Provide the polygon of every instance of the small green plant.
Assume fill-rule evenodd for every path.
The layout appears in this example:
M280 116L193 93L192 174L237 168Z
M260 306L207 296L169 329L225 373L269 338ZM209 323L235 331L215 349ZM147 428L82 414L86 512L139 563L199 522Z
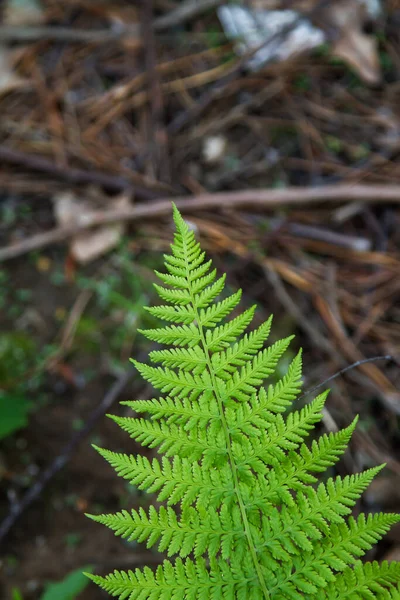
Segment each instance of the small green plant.
M44 592L40 597L40 600L77 600L80 594L87 586L89 582L82 572L82 567L68 574L62 581L48 584ZM12 591L12 600L23 600L23 597L19 589L15 588ZM84 569L91 571L92 567L88 564Z
M320 437L309 446L303 442L320 420L327 393L323 393L301 409L286 413L301 389L301 353L295 357L279 383L263 388L264 380L272 374L290 342L290 337L263 348L271 327L271 319L250 333L244 333L252 320L255 306L225 322L240 301L240 291L216 302L225 287L225 275L219 278L175 206L174 217L177 229L171 254L165 257L166 274L156 273L164 285L155 286L165 305L149 308L151 314L173 324L143 332L149 339L172 347L149 353L156 367L132 361L143 377L163 393L163 397L124 403L138 414L146 413L149 418L112 417L134 440L163 454L161 460L97 449L122 477L145 492L156 493L160 506L90 517L131 541L144 542L176 560L165 559L154 571L147 567L126 572L116 571L105 577L88 574L91 579L110 594L123 600L317 599L400 599L400 563L363 563L359 560L400 518L396 513L349 516L359 497L382 467L374 467L360 474L331 478L319 484L317 475L332 467L346 450L357 420L343 430Z
M35 359L35 347L30 337L23 333L15 332L3 333L0 337L0 440L25 427L28 423L29 412L31 408L31 403L29 397L26 380L24 376L29 365L33 363Z
M70 573L62 580L56 583L52 583L48 585L40 600L74 600L78 598L80 593L87 587L88 579L82 574L82 567ZM88 566L84 568L92 571L92 566Z

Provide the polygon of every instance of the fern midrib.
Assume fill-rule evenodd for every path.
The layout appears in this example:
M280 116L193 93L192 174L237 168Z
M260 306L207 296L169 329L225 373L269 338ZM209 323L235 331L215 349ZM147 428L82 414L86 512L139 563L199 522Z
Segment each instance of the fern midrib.
M269 600L270 597L258 559L255 544L252 536L250 527L243 498L240 490L239 481L236 465L232 451L232 443L224 411L222 399L218 391L216 376L213 367L211 357L205 337L203 326L202 326L199 313L195 304L195 299L192 290L192 283L189 276L189 266L186 258L187 254L186 242L182 234L182 240L185 247L185 267L191 302L195 314L201 341L206 358L207 366L212 383L214 393L217 400L220 413L222 426L226 442L228 457L234 482L235 491L243 523L245 534L259 582L261 588L265 599Z

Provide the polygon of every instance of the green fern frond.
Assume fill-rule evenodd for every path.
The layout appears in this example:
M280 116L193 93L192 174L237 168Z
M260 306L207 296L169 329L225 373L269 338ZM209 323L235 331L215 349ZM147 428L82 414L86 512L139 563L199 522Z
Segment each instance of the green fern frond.
M181 323L188 324L193 322L195 318L195 314L193 310L180 306L159 306L157 307L146 307L147 311L154 316L163 320L175 323Z
M297 452L291 451L283 461L275 463L273 467L267 473L263 489L263 496L265 500L277 503L281 502L290 505L294 502L291 490L296 492L306 490L309 485L317 482L317 478L312 473L323 472L336 463L347 447L358 420L356 417L351 425L344 429L328 435L324 434L317 440L313 440L310 450L306 444L302 444Z
M382 600L390 598L398 600L400 593L396 584L399 580L400 576L400 563L396 562L384 562L380 564L378 562L364 563L357 561L352 569L347 567L340 576L336 577L334 584L329 584L325 590L323 590L321 598L332 600L357 600L361 599L370 600Z
M199 374L205 370L207 366L207 358L203 349L198 345L190 348L179 348L166 350L152 351L149 355L150 360L157 363L162 363L162 365L172 368L179 368L187 371L191 371L195 374Z
M272 316L268 321L264 323L256 330L248 334L245 334L241 340L233 345L228 347L225 352L216 353L212 355L212 363L217 376L228 380L231 375L239 366L243 366L248 360L262 348L269 335L272 321Z
M188 559L184 561L178 558L173 564L166 560L154 572L146 566L143 570L138 569L126 572L117 571L105 577L98 576L87 573L86 575L96 583L104 590L121 600L143 600L147 599L156 600L214 600L220 598L229 598L262 600L263 596L258 588L256 579L247 560L240 572L236 569L231 567L223 560L211 562L212 570L208 569L205 561L200 559L196 561Z
M191 325L173 326L169 326L162 328L143 330L137 330L150 340L152 341L175 346L185 347L187 346L192 347L196 345L200 342L199 332L196 326L192 323Z
M211 353L221 350L230 346L230 344L236 341L239 336L243 333L251 322L253 318L256 308L257 307L253 306L234 319L229 322L219 326L211 330L210 329L205 332L205 344L203 344L206 350Z
M160 462L156 458L151 461L145 457L121 454L93 446L111 465L119 475L141 490L151 493L158 492L157 501L165 501L170 506L180 503L182 508L186 508L194 503L203 506L218 506L223 502L229 503L234 496L234 489L228 467L206 471L202 468L200 463L184 458L174 457L172 461L163 456Z
M211 394L204 393L198 400L195 406L188 398L183 398L167 396L156 399L131 401L123 402L124 405L128 406L134 411L138 413L148 413L153 419L165 419L169 423L178 423L185 426L185 429L192 429L194 424L198 424L208 425L211 421L220 420L220 416L218 410L218 406Z
M172 395L183 396L190 394L198 396L203 392L212 391L212 383L208 371L203 371L202 375L193 375L184 370L178 373L172 369L159 367L152 367L132 360L132 362L145 380L151 383L155 388Z
M174 305L178 305L185 306L191 303L191 297L189 293L181 290L166 288L156 284L153 285L161 299Z
M323 435L306 445L306 439L321 419L327 391L296 411L291 408L301 389L302 367L301 352L293 359L282 379L270 381L292 338L284 339L264 348L271 326L271 318L252 332L245 332L254 317L255 306L231 318L240 300L241 290L218 300L225 290L225 276L216 279L216 273L185 221L174 206L175 235L170 254L165 256L166 273L156 273L163 285L154 286L164 305L149 308L149 313L171 324L142 332L149 339L170 347L151 352L149 358L156 366L132 361L143 378L163 393L162 397L123 403L141 416L110 417L143 447L158 448L160 459L114 452L94 447L122 478L146 493L155 494L160 505L91 517L121 537L154 547L171 557L154 570L147 567L126 572L117 571L105 577L87 575L108 593L123 600L297 600L305 599L350 600L400 600L400 564L361 563L359 559L400 519L397 514L351 515L353 507L382 466L344 477L329 478L318 484L318 476L334 465L346 450L358 419L341 431Z

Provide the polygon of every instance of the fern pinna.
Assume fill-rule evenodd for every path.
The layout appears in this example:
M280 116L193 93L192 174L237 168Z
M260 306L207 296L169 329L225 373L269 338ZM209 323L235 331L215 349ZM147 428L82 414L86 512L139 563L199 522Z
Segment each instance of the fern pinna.
M327 471L344 453L357 421L345 429L322 437L308 446L303 441L320 420L327 392L299 410L287 412L301 388L301 353L294 358L285 376L275 385L263 386L292 340L287 338L263 348L270 330L271 319L250 333L244 333L254 317L255 306L226 321L241 299L241 291L216 302L225 287L225 275L219 278L175 206L176 232L171 254L165 257L166 274L156 273L164 285L155 287L165 305L149 308L151 314L173 324L142 332L149 339L172 347L150 353L154 366L133 361L140 374L164 395L158 398L125 402L140 417L110 417L135 440L163 455L161 460L97 449L122 477L145 492L156 493L159 506L91 517L125 538L155 546L175 561L165 560L154 571L147 567L126 572L117 571L105 577L89 575L103 589L122 600L304 599L377 599L400 598L400 563L363 563L358 559L400 519L395 513L349 516L356 501L382 467L372 468L360 474L330 478L318 484L317 474Z

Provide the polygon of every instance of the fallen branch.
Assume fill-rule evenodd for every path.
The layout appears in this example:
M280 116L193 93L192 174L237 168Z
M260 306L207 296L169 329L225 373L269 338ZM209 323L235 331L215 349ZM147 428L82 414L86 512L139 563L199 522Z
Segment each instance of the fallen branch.
M133 25L116 29L103 29L97 30L83 29L55 26L17 26L1 25L0 30L0 42L31 42L42 40L69 42L106 43L128 39L136 39L140 42L140 31L138 26ZM172 11L155 19L153 24L154 30L159 32L178 25L200 16L205 12L214 8L221 4L223 0L189 0Z
M180 210L187 215L206 210L241 209L257 212L266 211L284 207L302 207L317 204L348 202L362 202L369 204L395 203L400 205L400 185L377 186L344 184L335 186L308 187L304 188L296 187L291 187L284 189L248 190L183 197L173 199ZM126 210L100 211L73 226L56 228L5 248L0 249L0 262L61 242L89 228L117 222L133 222L170 216L171 212L171 198L163 198L150 203L138 204Z
M154 29L157 31L161 31L174 26L181 25L184 23L200 16L204 13L217 7L224 2L221 0L187 0L186 2L182 2L180 6L166 14L155 19L154 22Z
M11 164L19 165L31 170L49 174L60 178L72 184L96 184L114 191L119 191L130 190L143 199L154 199L158 194L155 192L135 183L124 177L116 175L107 174L100 171L90 170L86 170L70 167L62 167L42 157L31 154L27 154L4 146L0 146L0 161Z
M55 26L14 26L2 25L0 28L0 42L33 42L43 40L65 42L88 43L108 43L114 41L121 41L132 38L140 41L138 27L121 28L117 30L107 29L99 29L95 30L74 28Z

